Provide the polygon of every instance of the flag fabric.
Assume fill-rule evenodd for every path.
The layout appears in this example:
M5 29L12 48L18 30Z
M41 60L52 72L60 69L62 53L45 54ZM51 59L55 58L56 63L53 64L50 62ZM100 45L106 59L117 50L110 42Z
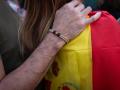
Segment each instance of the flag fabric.
M46 76L45 77L46 86L46 90L120 90L120 42L119 37L120 39L120 27L116 20L108 13L106 12L102 12L102 14L101 18L97 21L87 26L83 32L76 38L62 48L56 56L55 59L55 61L49 70ZM97 12L92 12L90 15L90 16L96 13Z
M103 13L102 17L96 22L91 24L92 32L91 37L92 35L92 51L93 69L93 90L120 90L120 26L118 22L110 15L107 13Z

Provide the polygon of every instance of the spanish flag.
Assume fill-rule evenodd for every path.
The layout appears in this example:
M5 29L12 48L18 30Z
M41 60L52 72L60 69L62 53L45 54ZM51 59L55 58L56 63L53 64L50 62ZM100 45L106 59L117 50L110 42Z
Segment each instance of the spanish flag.
M76 38L62 48L55 58L55 61L49 70L46 76L45 75L46 90L120 90L120 39L120 26L114 18L108 13L104 11L103 10L101 18L95 22L87 26L83 32ZM90 15L90 16L95 14L97 12L92 12Z

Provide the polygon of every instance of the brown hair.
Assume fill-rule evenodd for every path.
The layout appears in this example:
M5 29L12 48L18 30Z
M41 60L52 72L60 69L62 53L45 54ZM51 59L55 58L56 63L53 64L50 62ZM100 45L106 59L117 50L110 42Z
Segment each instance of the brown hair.
M52 25L54 18L56 10L58 9L66 3L70 1L71 0L25 0L25 2L27 13L24 24L22 26L22 30L20 30L20 41L22 45L22 47L24 51L25 52L29 53L29 54L33 52L35 48L39 45L45 36Z

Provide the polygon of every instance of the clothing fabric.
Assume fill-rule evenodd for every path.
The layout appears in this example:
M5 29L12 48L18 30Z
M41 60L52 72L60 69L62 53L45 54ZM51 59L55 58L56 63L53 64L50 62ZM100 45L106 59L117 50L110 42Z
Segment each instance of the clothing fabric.
M19 16L15 13L13 11L9 6L4 0L0 0L0 54L3 60L5 70L6 74L7 74L16 68L23 62L20 55L19 44L18 40L18 36L19 20Z

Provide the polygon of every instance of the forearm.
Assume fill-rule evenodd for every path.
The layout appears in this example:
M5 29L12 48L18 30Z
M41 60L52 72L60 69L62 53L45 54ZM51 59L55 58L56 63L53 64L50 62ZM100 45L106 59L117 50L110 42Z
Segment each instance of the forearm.
M36 86L41 80L44 76L47 71L48 67L50 66L53 61L52 59L56 54L60 48L64 45L64 42L62 40L51 34L48 34L44 40L40 45L26 61L26 62L13 72L7 76L1 81L0 86L0 90L31 90L35 88Z

